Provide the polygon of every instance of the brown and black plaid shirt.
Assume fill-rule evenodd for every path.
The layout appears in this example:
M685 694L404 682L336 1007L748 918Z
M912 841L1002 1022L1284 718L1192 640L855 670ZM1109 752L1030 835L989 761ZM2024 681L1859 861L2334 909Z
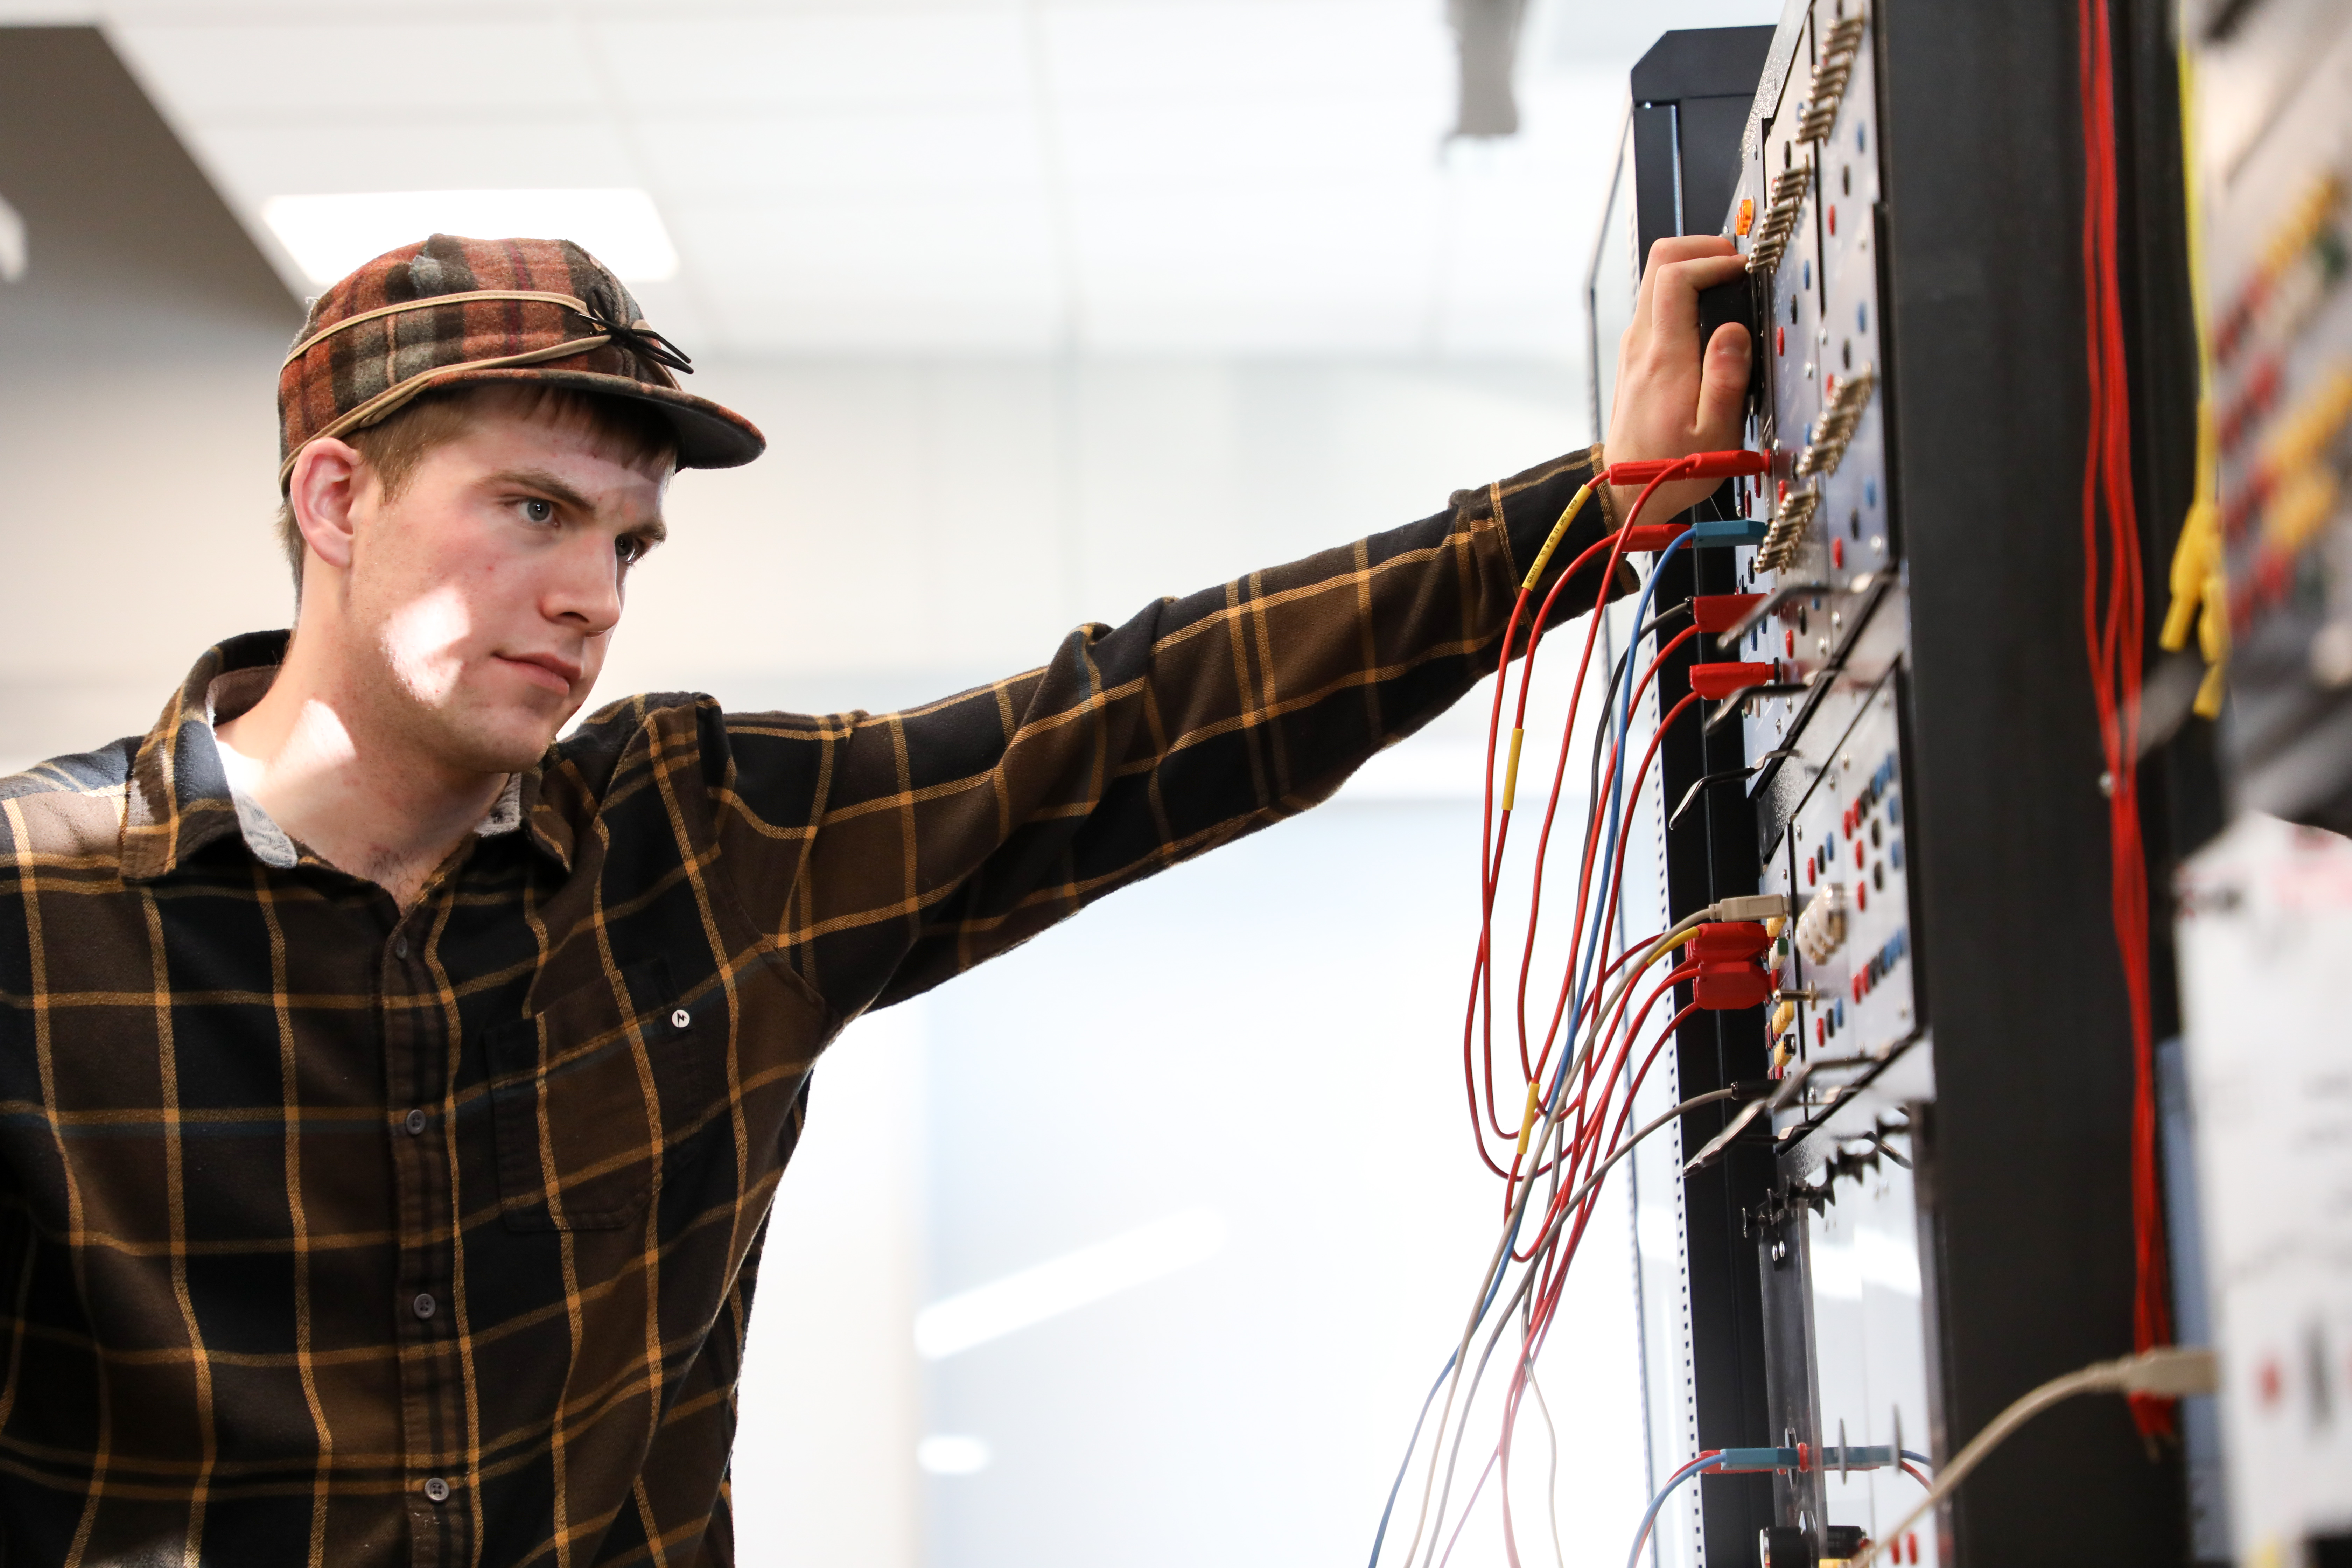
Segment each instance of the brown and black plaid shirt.
M207 717L219 678L277 664L284 634L243 636L206 653L151 732L0 783L0 1535L5 1564L727 1564L732 1558L727 1482L735 1388L771 1198L800 1131L811 1065L848 1018L930 988L1129 882L1316 804L1377 750L1431 719L1491 668L1521 570L1593 460L1583 453L1478 491L1430 520L1069 636L1050 666L922 709L885 715L729 714L702 696L639 696L602 710L522 779L515 825L469 838L404 913L385 891L288 844L263 855L241 827ZM1595 507L1570 549L1606 526Z

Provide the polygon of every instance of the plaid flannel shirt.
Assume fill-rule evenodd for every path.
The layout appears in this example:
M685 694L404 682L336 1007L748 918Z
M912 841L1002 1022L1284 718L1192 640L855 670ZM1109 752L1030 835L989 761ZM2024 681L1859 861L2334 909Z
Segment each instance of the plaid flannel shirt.
M1440 516L1069 636L1049 666L916 710L880 715L729 714L703 696L638 696L599 710L520 780L519 817L468 838L404 912L383 889L304 852L259 856L242 831L205 708L218 678L278 663L285 634L243 636L207 652L151 732L0 783L0 1534L5 1563L724 1564L733 1560L727 1484L735 1388L770 1201L804 1120L810 1067L848 1018L929 988L1130 881L1317 804L1374 752L1427 721L1491 669L1523 567L1598 456L1596 448L1454 500ZM1605 493L1559 559L1609 525Z

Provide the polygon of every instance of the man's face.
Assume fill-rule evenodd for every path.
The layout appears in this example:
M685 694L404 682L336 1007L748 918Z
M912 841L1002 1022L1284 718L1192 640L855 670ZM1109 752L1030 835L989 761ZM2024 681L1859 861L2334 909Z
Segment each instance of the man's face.
M627 567L663 536L660 509L670 469L667 461L627 463L585 423L544 413L527 417L496 397L480 398L467 431L425 454L399 494L387 501L371 472L354 489L348 623L356 639L362 702L425 752L465 771L513 772L533 766L593 688L621 613Z

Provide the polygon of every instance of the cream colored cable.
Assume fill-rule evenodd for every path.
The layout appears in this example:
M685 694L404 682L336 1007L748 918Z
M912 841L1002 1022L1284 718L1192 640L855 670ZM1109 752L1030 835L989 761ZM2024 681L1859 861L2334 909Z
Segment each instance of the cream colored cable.
M2158 1347L2138 1354L2095 1363L2046 1383L2016 1400L1981 1431L1951 1461L1941 1467L1922 1501L1881 1541L1875 1541L1851 1563L1851 1568L1867 1568L1950 1495L1961 1480L2011 1435L2039 1413L2082 1392L2110 1392L2174 1397L2214 1392L2218 1385L2217 1359L2210 1348Z
M1457 1351L1435 1434L1416 1525L1404 1562L1411 1564L1419 1554L1427 1526L1430 1504L1437 1487L1438 1461L1468 1354L1484 1312L1488 1286L1502 1268L1536 1184L1531 1177L1520 1189L1480 1286ZM1596 1025L1606 1017L1631 984L1660 957L1686 942L1699 926L1719 918L1726 900L1688 916L1663 936L1622 973L1605 1004L1592 1015ZM1547 1112L1538 1147L1549 1141L1569 1098L1565 1093ZM1591 1050L1592 1040L1590 1036L1563 1069L1562 1084L1571 1078ZM1447 1466L1447 1489L1450 1494L1453 1466ZM1433 1558L1437 1542L1431 1538L1431 1553Z

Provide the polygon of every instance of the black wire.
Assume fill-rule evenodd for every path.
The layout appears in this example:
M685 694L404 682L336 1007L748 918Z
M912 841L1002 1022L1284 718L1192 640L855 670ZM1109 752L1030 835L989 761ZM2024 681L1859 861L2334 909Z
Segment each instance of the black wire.
M1437 1496L1434 1524L1441 1534L1469 1417L1486 1369L1512 1317L1529 1298L1530 1289L1539 1274L1538 1260L1557 1245L1560 1223L1566 1219L1566 1209L1539 1233L1517 1289L1486 1339L1463 1402L1464 1419L1457 1425L1443 1482ZM1640 1128L1588 1178L1581 1187L1595 1190L1605 1173L1648 1136L1689 1111L1709 1103L1738 1097L1741 1091L1738 1085L1707 1092L1675 1105ZM1376 1538L1372 1560L1373 1568L1377 1568L1381 1542ZM1411 1465L1412 1450L1408 1450L1405 1468L1400 1470L1399 1484ZM1424 1404L1423 1417L1437 1391L1433 1388ZM1574 1208L1582 1199L1572 1194L1569 1208ZM1382 1536L1387 1523L1383 1515Z
M1597 808L1598 784L1603 743L1610 731L1606 717L1614 706L1614 695L1621 681L1629 672L1630 662L1643 641L1674 616L1691 612L1691 602L1686 600L1656 614L1630 638L1623 654L1612 665L1610 680L1601 706L1603 721L1596 727L1592 747L1587 797L1590 811Z

